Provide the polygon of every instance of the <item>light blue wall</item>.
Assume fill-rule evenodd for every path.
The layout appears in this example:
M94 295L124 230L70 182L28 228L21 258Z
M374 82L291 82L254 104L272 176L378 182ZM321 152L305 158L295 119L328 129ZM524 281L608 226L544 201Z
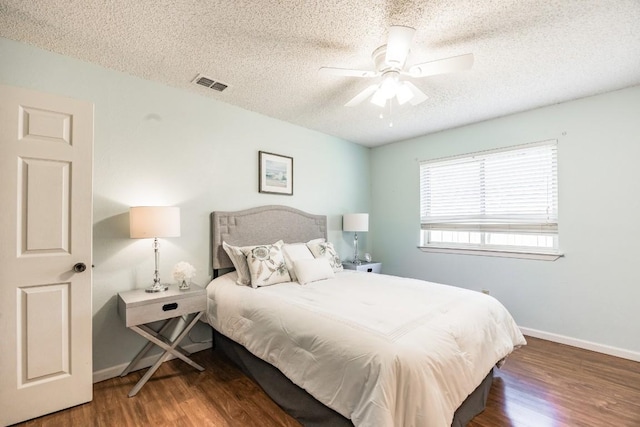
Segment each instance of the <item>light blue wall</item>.
M510 310L520 326L640 353L640 275L637 268L640 257L640 86L624 90L565 103L404 141L372 150L372 244L375 257L382 261L384 273L414 277L476 290L486 288ZM419 198L418 161L548 139L558 139L559 173L559 225L560 247L566 256L554 262L448 254L424 253L416 248L419 240Z
M150 241L128 239L128 208L135 205L158 204L176 205L181 208L182 224L181 237L163 240L161 244L161 277L169 281L172 266L179 261L188 261L198 269L196 283L207 284L210 276L210 243L209 213L214 210L234 210L269 204L282 204L329 217L329 236L344 258L350 254L351 240L341 232L341 215L346 212L367 211L370 202L369 187L369 149L355 144L241 109L195 94L185 92L5 39L0 39L0 83L34 89L90 101L95 104L94 180L93 326L94 334L94 372L128 362L145 342L123 326L116 312L116 296L118 292L148 285L153 274L153 254ZM294 160L294 196L261 195L257 190L258 150L292 156ZM194 331L194 340L206 339L209 331L203 326Z

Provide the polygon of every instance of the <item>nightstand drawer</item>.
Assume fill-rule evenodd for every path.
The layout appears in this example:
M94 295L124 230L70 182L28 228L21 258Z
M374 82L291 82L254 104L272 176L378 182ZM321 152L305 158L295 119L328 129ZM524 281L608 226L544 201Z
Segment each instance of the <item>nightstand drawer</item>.
M127 327L143 324L176 317L187 314L199 312L206 310L206 291L202 288L193 284L190 290L181 291L172 285L167 291L160 293L148 293L143 289L136 290L119 294L118 303L118 308L119 314L125 321Z
M377 273L381 273L381 262L364 262L364 261L360 264L354 264L350 262L343 262L343 266L345 269L366 272Z

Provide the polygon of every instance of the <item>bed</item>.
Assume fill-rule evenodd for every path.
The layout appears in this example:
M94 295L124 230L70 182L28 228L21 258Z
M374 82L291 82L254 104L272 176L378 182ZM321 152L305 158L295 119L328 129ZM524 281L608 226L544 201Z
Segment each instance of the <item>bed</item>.
M481 293L418 280L352 271L342 271L330 260L301 260L286 265L295 279L255 288L239 282L244 272L232 271L234 264L223 244L242 249L251 259L251 245L266 245L275 253L283 247L317 244L327 239L326 216L309 214L286 206L265 206L241 211L212 213L212 251L214 278L207 288L208 299L207 320L214 329L216 348L224 352L264 389L271 398L305 426L462 426L484 409L491 384L494 365L500 365L514 349L526 343L510 314L497 300Z

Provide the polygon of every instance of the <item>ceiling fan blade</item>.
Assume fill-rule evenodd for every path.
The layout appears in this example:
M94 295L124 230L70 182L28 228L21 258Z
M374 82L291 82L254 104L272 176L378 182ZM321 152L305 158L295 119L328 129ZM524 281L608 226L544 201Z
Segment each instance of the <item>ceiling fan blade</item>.
M370 96L377 90L378 86L377 84L373 84L375 85L371 85L358 94L348 102L344 105L347 107L350 107L358 105Z
M413 93L413 97L408 100L409 103L414 106L419 104L427 100L428 98L426 94L425 94L418 88L412 83L408 81L404 81L403 84L404 86L409 88L409 90Z
M391 26L390 29L387 43L385 61L388 65L400 68L403 67L408 55L410 46L415 30L414 28L403 26Z
M319 74L330 75L346 76L351 77L376 77L379 73L375 71L369 70L361 70L349 69L330 67L322 67L318 70Z
M474 60L474 55L470 53L468 54L442 59L423 63L414 65L409 68L408 73L411 77L424 77L447 73L466 70L470 68L473 64Z

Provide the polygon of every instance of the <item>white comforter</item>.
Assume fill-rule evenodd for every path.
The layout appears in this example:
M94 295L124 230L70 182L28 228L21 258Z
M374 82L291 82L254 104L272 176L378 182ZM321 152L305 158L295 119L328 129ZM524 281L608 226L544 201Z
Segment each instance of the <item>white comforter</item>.
M209 298L208 321L215 329L244 346L255 355L275 366L294 382L327 406L348 418L357 426L450 426L456 409L479 384L495 364L505 357L516 347L526 343L510 314L496 299L481 293L433 283L384 275L347 271L333 278L302 286L294 281L256 289L235 284L236 273L230 273L212 281L207 288Z

